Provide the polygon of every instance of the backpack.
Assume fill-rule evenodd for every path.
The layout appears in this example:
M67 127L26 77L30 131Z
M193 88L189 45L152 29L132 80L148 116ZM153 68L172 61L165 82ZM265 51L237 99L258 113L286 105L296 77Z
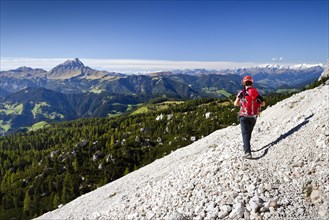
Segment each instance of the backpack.
M242 92L242 97L240 102L241 104L240 112L239 114L240 116L249 117L257 117L260 113L261 103L262 103L260 95L256 88L251 87L251 88L244 89Z

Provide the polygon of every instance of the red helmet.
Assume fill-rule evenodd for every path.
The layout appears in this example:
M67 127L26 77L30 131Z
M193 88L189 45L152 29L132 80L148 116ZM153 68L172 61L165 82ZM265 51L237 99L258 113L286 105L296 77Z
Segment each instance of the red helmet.
M250 76L245 76L242 81L244 86L246 82L249 81L253 83L253 78Z

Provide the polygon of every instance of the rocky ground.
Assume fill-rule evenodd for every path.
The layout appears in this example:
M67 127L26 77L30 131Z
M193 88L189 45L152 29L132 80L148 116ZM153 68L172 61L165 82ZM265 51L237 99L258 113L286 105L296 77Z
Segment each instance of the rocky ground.
M232 126L215 132L210 135L155 162L101 188L82 196L60 208L52 212L45 214L38 219L189 219L329 219L329 86L327 85L300 93L273 106L266 109L258 120L254 130L252 142L253 160L242 159L242 138L239 126Z

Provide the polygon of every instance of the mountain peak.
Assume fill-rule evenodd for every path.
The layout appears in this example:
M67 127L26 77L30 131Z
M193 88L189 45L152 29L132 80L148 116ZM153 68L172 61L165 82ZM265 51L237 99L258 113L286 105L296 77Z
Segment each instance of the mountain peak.
M25 70L25 72L29 71L33 71L34 70L30 67L22 66L18 68L13 71L20 72L24 72Z
M85 67L83 63L77 58L76 58L72 60L67 60L63 63L58 65L51 70L49 71L52 72L59 70L80 70Z
M9 71L17 73L23 73L38 72L45 72L45 70L38 68L33 69L33 68L25 66L22 66L16 69L10 70Z
M61 65L69 68L73 68L75 69L79 68L79 69L84 67L84 64L77 58L73 59L75 60L68 60L63 63L64 64L59 64Z
M58 65L49 71L48 76L48 78L57 79L62 79L74 77L80 75L85 67L83 63L77 58L73 59L75 60L68 60L63 63Z
M30 67L24 66L19 67L19 68L6 71L0 71L1 76L12 78L20 78L22 79L44 77L47 72L47 71L44 70L39 68L34 69Z
M106 71L100 71L96 70L84 65L79 59L80 58L76 58L72 60L68 60L63 63L58 65L49 71L47 75L48 79L69 79L74 77L78 77L88 79L98 79L102 78L106 76L118 76L121 74L111 73L110 73Z

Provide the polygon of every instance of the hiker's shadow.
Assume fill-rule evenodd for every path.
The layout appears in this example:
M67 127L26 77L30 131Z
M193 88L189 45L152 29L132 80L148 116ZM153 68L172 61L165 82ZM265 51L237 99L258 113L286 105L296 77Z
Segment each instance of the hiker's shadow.
M283 134L278 138L274 141L259 149L251 151L254 152L258 152L264 150L263 154L257 157L252 158L255 160L257 160L263 157L267 154L269 149L274 145L278 143L282 140L291 135L297 131L302 127L308 123L310 118L313 117L314 114L313 114L308 117L302 122L287 132Z

